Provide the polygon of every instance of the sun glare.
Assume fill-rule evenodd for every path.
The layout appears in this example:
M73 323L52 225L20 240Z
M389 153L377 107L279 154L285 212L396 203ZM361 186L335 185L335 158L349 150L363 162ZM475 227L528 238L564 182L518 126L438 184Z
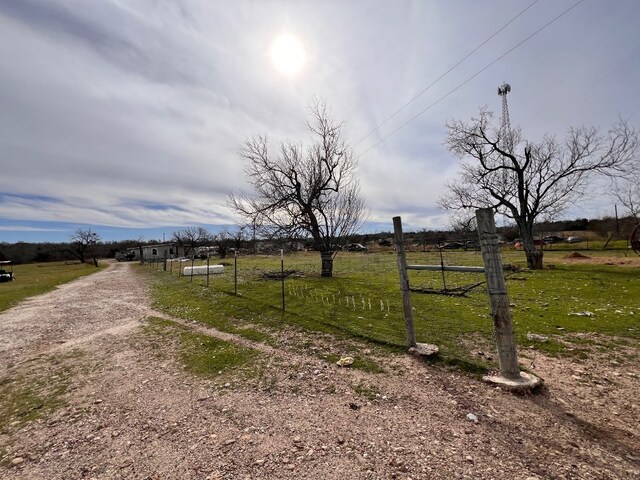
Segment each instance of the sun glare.
M297 74L303 67L305 63L305 54L304 49L300 41L296 38L288 34L283 34L274 41L271 50L271 56L274 66L283 74L291 76Z

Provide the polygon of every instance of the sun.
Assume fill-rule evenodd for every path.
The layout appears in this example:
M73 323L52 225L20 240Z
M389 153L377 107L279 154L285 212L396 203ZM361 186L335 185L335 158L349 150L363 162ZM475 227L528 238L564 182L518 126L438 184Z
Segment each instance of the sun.
M286 75L291 76L295 75L301 71L306 61L306 55L302 43L295 37L289 34L283 34L276 39L271 48L270 53L273 63L277 70Z

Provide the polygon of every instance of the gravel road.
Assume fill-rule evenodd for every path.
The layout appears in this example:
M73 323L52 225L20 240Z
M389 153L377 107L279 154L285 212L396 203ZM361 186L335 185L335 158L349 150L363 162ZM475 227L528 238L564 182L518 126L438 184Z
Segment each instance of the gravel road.
M640 478L640 419L637 345L621 350L622 360L611 361L596 352L585 361L549 358L526 349L520 360L545 380L546 388L537 395L517 396L498 390L464 373L402 355L385 358L385 373L371 373L340 367L289 346L294 335L283 334L278 349L219 332L186 319L170 319L183 328L255 349L262 374L256 377L230 376L223 379L197 376L185 371L175 337L159 335L147 326L149 317L167 317L152 309L144 281L133 265L115 262L106 269L26 301L0 315L0 389L14 400L0 405L0 477L4 479L410 479L589 479ZM21 411L22 406L37 398L32 411Z

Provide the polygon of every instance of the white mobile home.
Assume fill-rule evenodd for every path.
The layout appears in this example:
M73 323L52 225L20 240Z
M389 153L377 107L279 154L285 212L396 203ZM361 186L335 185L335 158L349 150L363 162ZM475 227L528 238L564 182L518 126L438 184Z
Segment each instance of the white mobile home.
M164 258L168 258L169 259L179 257L184 255L185 251L184 247L167 243L168 244L148 245L142 247L142 253L144 261L158 261ZM139 250L138 255L139 257Z

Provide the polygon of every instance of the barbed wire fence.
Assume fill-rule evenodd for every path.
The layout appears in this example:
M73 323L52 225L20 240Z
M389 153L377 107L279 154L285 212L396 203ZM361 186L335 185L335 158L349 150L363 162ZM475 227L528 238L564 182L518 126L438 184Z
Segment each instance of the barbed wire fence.
M282 309L282 293L286 298L285 312L314 318L317 322L347 330L358 335L376 340L384 340L391 328L399 333L392 343L402 346L403 319L402 302L397 279L398 274L394 250L390 248L383 251L368 253L340 252L334 260L334 278L320 278L320 255L316 252L287 252L281 265L279 253L257 255L241 254L219 259L175 258L147 260L145 265L172 277L198 285L209 290L255 300L266 308ZM477 275L461 273L447 273L445 290L440 272L432 272L415 278L414 288L429 293L442 293L442 295L417 295L414 303L418 334L428 337L434 328L446 328L462 321L453 311L462 307L471 315L484 319L490 319L485 296L472 294L452 296L446 292L477 282ZM412 247L408 253L413 263L440 263L443 259L441 251ZM210 265L222 265L225 269L221 274L198 275L186 273L185 267L207 266L207 259ZM464 262L475 265L482 264L480 252L470 251L465 254ZM454 261L445 252L443 262ZM478 293L484 293L484 286L478 286ZM437 326L430 320L437 317ZM461 263L457 257L454 263ZM282 283L282 269L285 275ZM195 271L188 267L187 272Z

